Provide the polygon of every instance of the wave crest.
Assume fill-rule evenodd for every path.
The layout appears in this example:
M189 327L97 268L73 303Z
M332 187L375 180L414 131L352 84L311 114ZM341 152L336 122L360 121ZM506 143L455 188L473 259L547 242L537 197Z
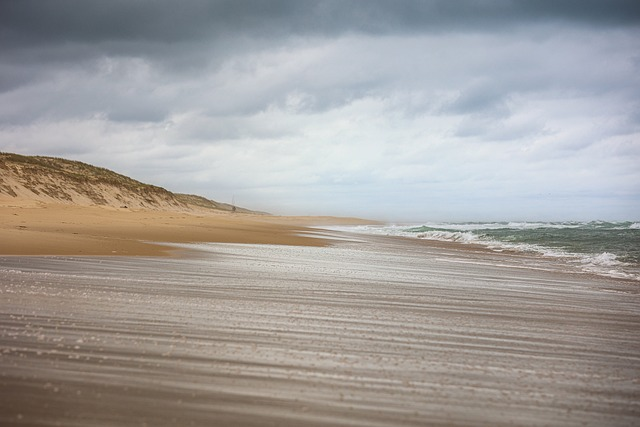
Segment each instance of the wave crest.
M479 238L474 234L470 232L466 232L437 230L431 230L433 231L423 232L418 234L415 236L422 239L441 240L457 242L466 243L470 243L479 241Z
M372 234L410 237L422 239L455 242L465 244L480 244L496 251L510 250L520 252L538 254L547 257L564 260L569 264L583 271L610 276L629 278L640 280L639 250L636 244L640 222L614 222L593 221L589 222L572 222L552 223L534 222L456 223L437 223L431 222L420 225L399 225L348 227L350 231Z

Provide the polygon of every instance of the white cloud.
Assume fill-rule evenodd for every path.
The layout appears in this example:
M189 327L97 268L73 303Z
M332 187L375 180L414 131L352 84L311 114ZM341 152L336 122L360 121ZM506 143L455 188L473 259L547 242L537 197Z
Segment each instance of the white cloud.
M249 48L218 50L219 40L208 50L202 40L193 45L201 49L199 60L177 65L176 58L198 57L194 52L164 57L156 50L147 54L95 55L76 62L46 63L36 79L0 93L0 148L5 151L66 156L96 164L178 191L198 193L228 201L234 193L242 205L284 213L356 215L398 219L538 219L560 219L581 216L630 217L640 212L640 161L638 101L640 93L638 30L569 29L555 24L540 24L511 32L414 32L374 35L347 33L333 37L314 35L285 37L256 43Z

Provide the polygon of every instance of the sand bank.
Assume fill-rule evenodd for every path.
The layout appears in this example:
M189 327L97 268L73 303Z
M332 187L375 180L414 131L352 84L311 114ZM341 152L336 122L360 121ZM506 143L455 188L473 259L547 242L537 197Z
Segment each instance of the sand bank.
M183 243L192 242L215 242L258 243L319 246L327 243L314 238L311 230L305 229L303 225L359 223L364 220L324 217L280 217L209 211L197 212L168 212L57 204L9 199L0 205L0 255L143 255L148 256L169 254L170 248L153 242Z
M640 333L640 296L628 282L558 271L543 260L473 249L457 250L454 245L435 247L418 240L346 235L329 247L212 244L195 247L188 257L159 258L125 257L0 257L0 425L203 425L246 426L632 426L640 424Z

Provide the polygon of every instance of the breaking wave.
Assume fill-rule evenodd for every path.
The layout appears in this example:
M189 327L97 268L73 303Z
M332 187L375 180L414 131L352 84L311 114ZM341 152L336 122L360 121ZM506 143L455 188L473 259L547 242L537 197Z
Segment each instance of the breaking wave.
M640 222L618 222L593 221L589 222L507 222L427 223L417 225L353 226L349 231L371 234L400 236L468 244L481 244L497 251L510 250L537 254L547 257L560 258L571 264L576 265L583 271L611 276L640 280Z

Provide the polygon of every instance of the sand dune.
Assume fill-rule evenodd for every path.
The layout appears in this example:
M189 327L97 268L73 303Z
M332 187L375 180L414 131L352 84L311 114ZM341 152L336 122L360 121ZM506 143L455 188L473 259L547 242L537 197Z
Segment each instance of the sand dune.
M307 218L276 217L214 201L198 196L173 193L163 188L143 183L105 169L79 162L47 157L31 157L0 152L0 254L27 255L161 255L169 253L169 249L157 243L216 242L261 243L297 245L323 245L323 241L310 237L312 232L301 225L355 223L367 222L356 219L311 217Z

